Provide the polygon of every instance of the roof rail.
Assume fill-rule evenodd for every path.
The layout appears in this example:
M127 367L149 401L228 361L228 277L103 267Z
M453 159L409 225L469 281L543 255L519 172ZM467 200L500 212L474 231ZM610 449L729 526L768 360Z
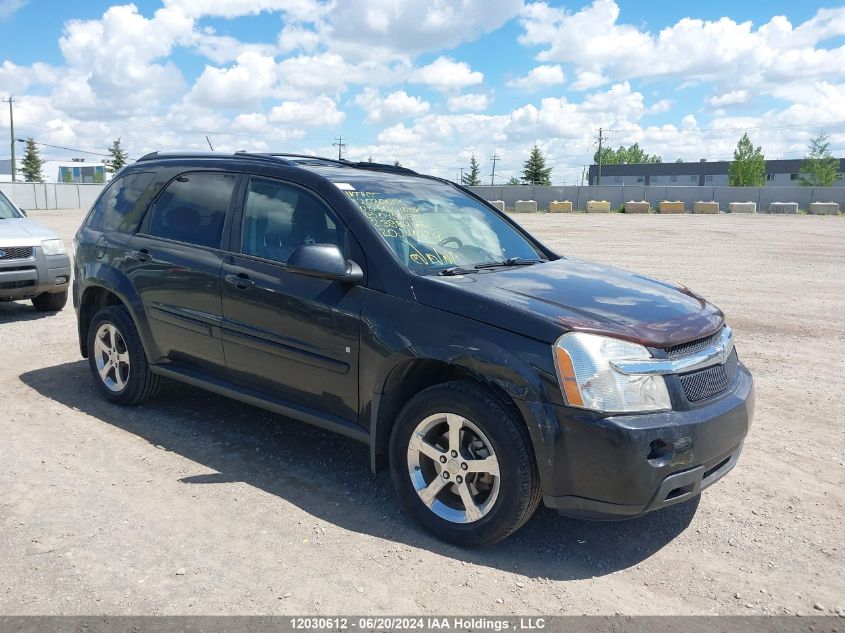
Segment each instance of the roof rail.
M241 151L229 154L230 153L202 151L186 152L175 151L173 152L160 152L156 151L147 154L134 161L139 162L158 159L180 159L203 158L244 158L254 160L272 160L280 162L287 165L291 165L292 163L281 158L266 154L252 153Z

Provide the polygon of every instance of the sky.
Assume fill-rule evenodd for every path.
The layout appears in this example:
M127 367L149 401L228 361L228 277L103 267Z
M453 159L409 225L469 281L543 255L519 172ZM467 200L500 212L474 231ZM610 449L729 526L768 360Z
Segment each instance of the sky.
M834 154L845 157L845 6L813 2L616 0L556 2L501 0L142 0L129 4L96 1L0 0L0 97L15 97L16 137L36 139L45 159L98 158L81 150L102 154L118 136L132 159L154 150L208 149L294 152L337 157L337 139L342 136L344 159L400 163L422 172L453 178L476 156L485 184L491 183L492 156L497 155L496 185L518 175L534 143L546 154L553 184L577 184L592 159L600 127L605 143L613 147L634 143L665 160L729 160L743 131L771 158L802 158L810 139L825 131ZM0 103L0 159L10 157L8 105Z

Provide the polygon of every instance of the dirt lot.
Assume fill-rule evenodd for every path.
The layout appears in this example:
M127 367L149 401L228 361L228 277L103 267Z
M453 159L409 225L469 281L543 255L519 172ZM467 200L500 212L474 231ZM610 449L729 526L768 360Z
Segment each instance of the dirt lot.
M519 216L519 220L560 251L684 283L722 306L736 334L740 355L756 376L758 409L739 467L699 500L628 522L598 524L563 518L543 508L515 537L489 549L469 551L445 545L421 533L399 512L387 474L371 475L366 448L361 444L191 388L171 384L158 400L136 409L120 409L101 401L78 353L73 309L43 317L24 302L0 306L0 614L254 614L305 613L556 614L729 614L845 612L845 560L842 537L845 462L845 218L762 216L614 216ZM81 212L33 212L30 216L58 230L69 244Z

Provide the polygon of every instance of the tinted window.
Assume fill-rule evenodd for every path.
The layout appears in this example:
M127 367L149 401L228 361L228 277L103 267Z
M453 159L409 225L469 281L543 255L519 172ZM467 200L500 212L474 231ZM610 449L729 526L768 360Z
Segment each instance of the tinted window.
M248 189L244 211L242 249L243 253L257 256L285 263L292 252L302 245L313 244L333 244L342 248L343 235L335 216L329 209L314 196L304 190L276 181L259 178L252 178Z
M148 234L168 239L214 248L220 248L223 227L237 178L232 174L209 173L192 173L180 175L170 183L155 202L147 230Z
M150 187L155 175L149 172L139 172L130 174L117 178L111 182L96 202L89 216L88 225L97 229L134 233L137 229L146 208L154 194L154 188Z

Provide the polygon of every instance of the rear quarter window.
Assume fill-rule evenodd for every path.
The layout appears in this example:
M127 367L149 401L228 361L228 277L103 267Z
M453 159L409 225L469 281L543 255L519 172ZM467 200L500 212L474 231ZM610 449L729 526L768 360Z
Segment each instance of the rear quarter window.
M155 189L152 185L154 178L154 172L137 172L118 177L112 181L98 199L89 215L87 225L92 228L123 233L134 233L140 224L146 209L154 195Z

